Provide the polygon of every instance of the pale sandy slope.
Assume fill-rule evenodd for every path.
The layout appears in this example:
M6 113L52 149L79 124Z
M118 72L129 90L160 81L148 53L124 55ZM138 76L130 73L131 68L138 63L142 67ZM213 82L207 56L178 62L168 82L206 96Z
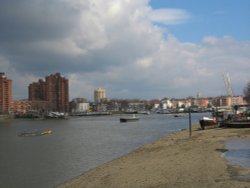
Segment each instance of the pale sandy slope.
M222 156L225 140L233 137L250 138L250 129L224 129L216 128L202 131L196 127L193 132L190 139L187 131L182 131L163 138L153 144L149 144L127 155L98 167L83 174L58 186L58 188L63 188L67 187L74 188L204 188L208 187L215 188L250 188L250 178L242 181L236 180L235 176L248 174L250 176L250 169L245 169L235 166L228 165Z

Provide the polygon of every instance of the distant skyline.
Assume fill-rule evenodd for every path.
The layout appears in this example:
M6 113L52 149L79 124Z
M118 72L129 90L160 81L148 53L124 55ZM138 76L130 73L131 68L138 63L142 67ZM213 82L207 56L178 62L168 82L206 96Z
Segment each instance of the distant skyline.
M56 0L28 0L24 1L0 0L0 72L5 72L7 77L13 81L13 99L19 99L28 98L28 85L48 75L58 72L69 79L70 93L70 98L83 97L93 100L93 92L97 87L105 88L108 98L122 98L159 99L164 97L175 98L183 98L189 96L196 96L198 92L204 97L226 95L226 91L222 74L229 73L231 80L234 94L241 95L245 86L250 80L250 0L213 0L204 2L191 0L184 1L178 0L105 0L66 1Z

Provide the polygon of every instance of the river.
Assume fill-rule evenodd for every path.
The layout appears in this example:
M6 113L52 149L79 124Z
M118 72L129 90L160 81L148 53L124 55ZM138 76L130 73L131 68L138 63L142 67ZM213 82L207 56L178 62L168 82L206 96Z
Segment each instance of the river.
M92 117L73 117L66 120L22 120L18 119L5 121L0 121L0 187L11 188L50 188L71 178L81 174L88 170L132 151L148 143L150 143L164 136L188 127L188 113L183 117L177 118L170 114L152 114L150 115L139 115L140 120L136 122L122 123L119 122L120 115ZM50 135L30 137L20 137L18 134L25 131L30 131L43 130L50 129L54 132ZM197 123L201 117L208 114L192 114L192 123Z

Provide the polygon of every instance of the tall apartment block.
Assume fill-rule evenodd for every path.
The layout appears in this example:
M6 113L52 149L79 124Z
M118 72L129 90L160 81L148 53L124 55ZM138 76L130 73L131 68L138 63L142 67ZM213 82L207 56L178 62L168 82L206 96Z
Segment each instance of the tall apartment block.
M47 101L48 103L48 110L53 111L64 112L68 112L69 110L69 86L68 79L65 78L60 75L60 73L55 73L57 74L52 74L46 77L44 82L41 78L38 82L33 83L29 85L29 100L36 100Z
M6 76L5 77L5 73L1 72L0 75L0 113L8 113L11 106L12 98L12 80L8 80Z
M66 112L70 111L69 110L69 94L68 79L65 78L60 75L60 73L56 73L46 77L46 99L49 103L51 106L53 111Z
M102 99L106 99L106 94L105 90L101 88L98 88L94 90L94 99L95 103L97 103L101 102Z
M29 100L32 101L41 101L39 100L43 101L46 100L46 82L41 79L40 78L38 82L35 82L29 85L28 89L29 91Z

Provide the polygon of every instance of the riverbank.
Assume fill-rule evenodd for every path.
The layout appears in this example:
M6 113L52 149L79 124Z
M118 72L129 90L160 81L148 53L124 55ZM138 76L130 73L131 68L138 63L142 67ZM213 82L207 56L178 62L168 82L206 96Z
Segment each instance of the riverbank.
M187 130L182 131L163 138L151 144L148 144L120 158L114 160L89 171L81 175L58 186L57 188L144 188L186 188L193 187L191 188L209 187L214 188L218 187L223 188L235 188L233 187L245 188L250 187L250 179L238 180L234 177L250 174L250 169L242 168L238 166L229 165L227 161L222 157L222 153L225 152L224 143L227 139L236 137L241 138L250 138L250 129L223 129L219 128L200 131L198 127L194 127L191 139Z
M0 121L9 120L9 119L13 119L15 117L12 115L2 115L1 113L0 117Z

